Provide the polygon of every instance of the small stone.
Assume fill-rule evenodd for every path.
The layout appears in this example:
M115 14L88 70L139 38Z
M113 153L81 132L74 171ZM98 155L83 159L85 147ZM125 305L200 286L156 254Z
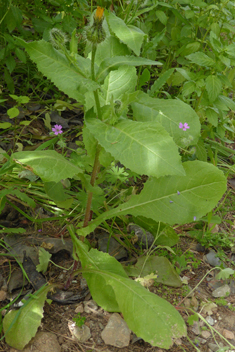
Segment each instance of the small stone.
M212 334L208 331L202 331L201 334L202 337L206 339L208 339L211 335Z
M3 290L1 290L0 293L0 301L4 301L7 297L7 292Z
M23 352L30 352L34 351L47 352L60 352L61 350L60 344L58 342L56 335L52 333L46 332L38 332L34 338L31 341L23 350Z
M192 328L192 332L197 335L201 334L200 333L200 330L199 323L200 322L194 321Z
M121 348L124 347L128 346L130 341L130 330L127 325L125 321L123 320L119 314L115 313L113 314L112 314L108 322L108 323L102 332L101 335L102 338L106 344Z
M191 304L192 308L196 311L198 310L199 305L198 301L194 295L191 299Z
M234 333L226 329L223 329L223 333L222 331L223 336L227 339L231 339L230 340L234 339Z
M75 312L76 313L83 313L84 311L83 304L81 303L76 307Z
M190 308L190 307L191 303L190 305L191 302L189 298L186 298L184 301L184 305L186 308Z
M91 333L89 327L85 325L82 325L82 327L79 327L74 323L69 322L68 325L70 331L73 339L76 340L76 338L79 342L83 343L87 341L91 336Z
M210 251L205 257L206 260L210 265L215 267L216 266L220 266L222 262L221 261L217 256L217 253L215 251L211 250Z
M215 322L213 318L209 315L209 316L206 317L206 320L208 323L209 324L212 326L216 323Z
M85 278L81 278L80 283L80 288L83 290L88 287L87 282Z
M97 311L98 307L97 303L93 300L88 300L90 301L84 302L84 311L87 313L91 313L95 311Z
M229 295L231 291L229 286L226 284L216 289L212 292L212 296L217 298L221 297L225 297Z
M205 344L207 341L208 340L198 337L197 338L198 342L201 344Z

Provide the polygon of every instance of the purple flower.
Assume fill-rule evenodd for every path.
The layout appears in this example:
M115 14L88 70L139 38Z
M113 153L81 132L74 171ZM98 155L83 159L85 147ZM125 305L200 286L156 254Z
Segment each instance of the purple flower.
M194 219L195 222L196 220L196 216L195 215L193 219Z
M187 123L184 123L184 124L180 122L179 124L179 128L182 129L184 130L182 131L185 131L190 128Z
M62 128L62 126L60 125L55 125L53 129L52 127L52 131L53 131L55 135L62 134L63 133Z
M38 232L41 232L42 230L43 229L39 229Z
M168 202L173 203L173 201L171 200Z
M181 192L177 191L177 194L180 195L180 193Z

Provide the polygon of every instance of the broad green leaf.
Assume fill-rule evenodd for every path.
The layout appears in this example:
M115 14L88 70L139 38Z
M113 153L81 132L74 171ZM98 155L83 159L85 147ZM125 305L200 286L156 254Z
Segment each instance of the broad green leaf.
M215 65L215 61L211 58L202 52L195 52L197 53L193 53L185 57L188 59L193 63L200 65L198 66L207 67L214 67Z
M40 326L43 315L43 308L46 298L47 294L51 287L47 286L40 289L25 302L24 306L21 307L20 310L12 310L6 314L3 320L3 328L4 330L6 343L12 347L18 350L18 349L22 350L29 342L35 335L39 326Z
M152 345L167 349L171 347L175 339L185 336L187 332L184 320L176 309L168 302L155 294L151 293L138 283L132 280L104 270L101 271L91 267L83 270L83 274L85 274L88 281L89 288L93 287L96 291L100 291L104 290L104 287L112 287L119 309L123 316L128 326L136 335ZM103 307L102 303L93 297L101 307ZM101 279L104 286L100 285Z
M157 278L155 280L160 283L170 286L175 287L182 287L182 282L179 277L172 265L166 257L161 257L153 255L146 257L144 256L138 259L136 264L131 266L125 267L125 270L128 275L138 277L140 274L140 277L144 277L152 273L157 274Z
M147 94L140 92L136 98L136 102L131 104L132 105L134 118L139 121L155 121L160 123L165 129L173 138L176 144L183 147L190 145L196 144L198 139L200 135L200 126L199 117L191 107L185 103L179 100L173 99L168 100L151 98ZM185 131L179 128L179 123L187 123L190 128Z
M199 219L214 208L226 190L226 179L221 171L211 164L198 161L182 163L186 173L186 177L178 176L171 176L163 177L158 179L152 178L146 182L143 190L140 194L133 197L126 203L116 209L109 211L110 215L115 213L116 216L126 214L132 214L136 216L140 215L154 219L156 221L160 221L172 225L177 223L180 224L191 222L195 219Z
M212 108L207 108L205 112L206 113L206 117L209 123L210 123L214 126L216 127L218 126L218 122L219 116L216 111Z
M169 348L175 339L186 335L186 326L181 316L170 303L143 288L139 283L129 279L120 263L106 253L103 253L93 249L88 252L88 247L82 242L78 240L76 236L72 234L75 258L80 258L82 265L82 272L87 281L93 299L105 310L122 312L123 316L129 327L135 334L154 346L158 346L164 348Z
M51 150L45 150L43 151L26 151L14 153L12 156L13 158L23 164L30 166L35 174L39 176L44 182L58 182L62 179L71 178L76 174L83 172L81 169L70 162L66 159L60 154L55 151Z
M218 98L219 94L220 93L222 88L222 84L220 80L217 76L213 75L211 75L206 78L206 88L210 102L213 102Z
M158 177L165 175L184 175L184 171L181 162L177 147L174 143L172 139L162 126L157 122L138 122L130 120L124 120L113 126L107 124L95 118L86 118L86 126L95 137L103 148L128 168L135 172L142 174L150 175Z
M195 92L196 88L196 83L192 81L188 81L184 83L182 91L182 95L183 97L188 96Z
M120 66L118 70L112 71L111 71L105 79L104 84L102 87L104 97L105 101L105 104L108 104L111 100L113 97L113 100L118 99L120 99L123 94L126 94L134 92L137 82L137 78L136 71L135 67L124 66Z
M120 56L130 55L130 51L125 44L120 42L117 38L113 36L109 36L106 40L100 43L97 47L95 58L95 63L99 66L104 59Z
M107 211L95 219L88 227L78 230L78 235L85 236L92 231L103 221L115 216L130 214L137 216L142 216L171 225L188 223L201 218L213 209L221 198L226 190L227 186L226 178L221 171L211 164L199 161L189 161L182 164L185 170L186 176L170 176L162 177L158 179L154 178L150 178L145 184L144 188L139 195L132 196L129 201L114 209Z
M233 58L235 58L235 44L232 44L228 45L225 49L225 50L227 53L229 55Z
M149 66L156 65L162 65L162 63L144 58L140 57L128 56L116 56L116 57L104 59L101 63L98 70L96 78L99 82L103 81L105 77L109 71L117 69L121 66L134 66L151 65Z
M81 261L82 267L84 269L91 267L97 270L105 270L108 272L114 273L121 277L128 278L128 276L124 270L121 264L113 257L106 253L101 252L95 249L91 249L88 253L88 247L83 242L79 241L77 237L70 232L72 239L74 247L74 258L75 258ZM103 307L106 311L115 312L120 311L116 299L114 292L111 286L106 286L105 280L102 276L98 277L91 276L83 273L84 278L86 279L92 296L95 301ZM97 286L102 288L97 290Z
M52 254L51 254L42 247L40 247L39 250L39 263L36 267L36 270L39 272L45 273L47 270L48 265L50 261Z
M155 13L157 17L162 24L166 25L167 23L168 18L164 12L160 10L157 10Z
M7 129L11 127L13 125L11 123L7 122L2 122L4 123L0 123L0 129Z
M63 186L61 182L54 182L50 181L52 182L45 182L44 185L45 190L48 196L54 200L55 201L62 201L66 200L69 196L64 192L64 190Z
M198 42L194 42L187 44L184 48L184 49L180 51L180 55L185 57L186 56L198 51L200 49L200 45L202 45Z
M124 43L138 56L140 55L140 50L145 36L147 35L139 29L134 27L135 26L127 26L124 21L120 18L115 16L112 12L107 12L106 10L106 17L109 27L110 31L112 32Z
M27 43L21 40L21 42L30 56L31 60L33 60L37 65L39 70L56 85L59 89L65 93L70 97L73 98L82 103L84 103L84 98L83 94L88 91L92 91L96 90L99 86L97 83L86 77L81 75L80 71L86 72L86 60L90 61L89 59L85 59L76 55L77 60L79 58L78 66L80 66L80 70L69 61L62 53L54 48L50 43L43 40Z

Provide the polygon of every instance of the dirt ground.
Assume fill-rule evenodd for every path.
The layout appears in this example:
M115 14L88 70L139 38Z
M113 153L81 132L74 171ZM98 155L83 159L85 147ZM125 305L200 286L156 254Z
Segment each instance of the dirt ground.
M44 310L44 316L38 331L55 333L61 348L61 352L73 352L78 351L87 352L91 351L122 352L151 352L164 351L147 343L142 340L137 340L132 333L129 346L124 348L118 348L105 344L101 337L101 332L107 324L112 313L105 312L99 307L88 312L84 312L84 307L92 298L89 292L82 302L78 302L63 305L56 302L50 304L46 303ZM216 322L215 326L222 334L223 328L233 332L235 328L235 313L229 307L217 306L212 316ZM189 277L188 285L193 289L211 267L203 259L204 254L190 249L198 261L200 261L200 265L195 269L190 266L180 275ZM85 325L89 327L91 332L91 338L83 344L73 339L69 328L77 311L81 312L81 316L86 318ZM180 303L185 296L185 291L184 287L176 289L157 284L150 287L150 291L163 297L176 306ZM206 278L195 291L194 296L200 307L200 302L208 302L213 300L210 287ZM47 281L51 283L64 284L69 274L64 272L60 269L50 264L46 276ZM168 350L172 352L187 351L195 350L187 338L181 338L173 347ZM1 272L6 280L9 280L10 270L9 261L2 257L1 262ZM183 251L196 246L191 239L183 236L180 245ZM197 345L201 352L209 351L208 343L214 343L214 339L212 335L206 339L206 343ZM80 290L81 277L77 276L74 280L70 289L75 292ZM65 257L64 259L60 260L59 265L65 268L70 268L74 259ZM188 326L188 335L192 341L196 344L198 336L192 331L192 326ZM0 351L8 352L13 351L3 340L0 343ZM179 310L186 322L189 314L184 309L184 302L180 306L183 308ZM11 274L17 269L16 263L11 259ZM233 305L235 300L235 296L231 295L225 299ZM10 301L6 300L1 302L0 308L5 306ZM222 342L221 338L218 335L217 342ZM31 288L30 284L24 288ZM231 343L235 345L235 341L230 341ZM226 346L225 342L223 341L224 346Z

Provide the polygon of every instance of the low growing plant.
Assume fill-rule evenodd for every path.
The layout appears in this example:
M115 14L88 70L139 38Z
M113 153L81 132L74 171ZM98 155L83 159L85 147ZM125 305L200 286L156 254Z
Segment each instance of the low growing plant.
M121 312L131 330L150 344L164 348L170 348L175 339L186 335L186 325L178 311L168 302L147 290L138 283L130 279L120 263L114 258L95 249L89 249L89 242L84 238L103 222L112 218L130 215L144 219L149 218L157 223L180 224L196 221L213 209L226 190L226 179L221 171L211 164L197 160L181 162L180 150L197 144L200 134L200 122L198 116L190 106L177 99L156 99L136 89L137 85L136 66L161 66L161 62L151 60L140 56L142 45L147 35L137 27L127 24L113 13L98 7L89 25L85 30L87 58L78 54L76 38L72 37L68 50L61 31L53 32L51 42L43 40L28 43L18 38L17 42L23 46L40 71L55 84L58 88L84 106L84 118L83 139L87 154L84 160L79 152L72 161L53 150L25 151L14 153L8 165L16 161L40 177L46 190L57 197L60 207L73 208L73 197L63 199L64 192L60 181L69 178L79 181L86 196L86 203L84 221L68 227L74 246L75 270L78 260L82 263L82 272L88 284L93 299L104 309L111 312ZM101 186L99 176L108 172L111 164L119 162L136 174L149 176L140 194L130 194L120 203L106 205L106 211L101 212L99 207L94 208L93 199L106 198ZM151 257L144 259L143 265L155 265L155 259ZM5 339L12 346L17 346L16 338L8 338L8 332ZM97 217L92 220L93 209ZM8 330L10 318L4 328ZM93 165L89 172L89 163ZM22 324L17 327L22 330ZM154 271L159 269L155 266Z

